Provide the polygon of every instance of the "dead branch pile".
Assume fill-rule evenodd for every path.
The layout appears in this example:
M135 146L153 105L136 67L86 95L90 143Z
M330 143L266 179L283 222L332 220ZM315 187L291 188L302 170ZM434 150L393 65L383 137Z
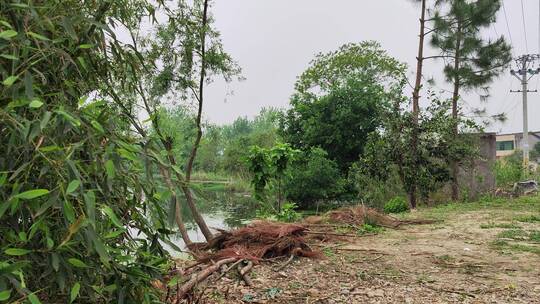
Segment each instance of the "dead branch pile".
M312 250L307 244L305 237L307 229L304 225L283 223L267 221L257 221L245 227L231 231L221 231L204 249L216 251L209 255L199 258L199 261L206 262L212 260L218 260L233 257L257 262L264 259L286 256L318 257L321 254Z
M315 258L323 255L316 251L312 250L308 245L305 239L307 228L303 225L264 221L257 221L245 227L230 231L221 230L205 247L200 244L193 248L200 251L194 254L197 258L196 263L181 272L185 280L183 284L177 284L175 288L167 288L167 297L166 302L173 303L179 303L185 299L194 298L193 288L213 274L221 271L220 278L230 271L236 269L241 278L247 285L251 285L251 280L248 275L254 264L266 259L282 257L291 257L298 256Z
M375 209L366 207L362 205L357 206L346 207L335 210L328 213L322 217L309 217L305 219L305 222L309 224L321 224L327 222L341 224L345 224L353 226L360 226L366 224L374 225L389 228L396 228L402 225L413 224L429 224L435 222L431 220L416 219L410 220L403 220L381 213Z
M176 284L176 288L167 288L167 302L175 304L194 297L194 288L215 273L221 273L216 280L218 280L231 271L237 271L240 277L248 286L252 283L249 274L254 264L264 260L269 260L281 257L289 257L288 261L277 269L282 269L290 263L295 256L315 258L322 257L320 251L312 250L308 244L308 240L327 240L328 238L353 237L358 235L343 233L336 233L335 228L352 227L358 227L364 224L376 225L394 229L405 224L422 224L434 222L427 220L402 220L381 213L373 209L361 206L343 208L330 212L323 216L305 218L303 224L291 224L267 221L256 221L245 227L230 231L221 230L208 244L197 244L190 248L196 258L196 263L180 272L183 279L183 284Z

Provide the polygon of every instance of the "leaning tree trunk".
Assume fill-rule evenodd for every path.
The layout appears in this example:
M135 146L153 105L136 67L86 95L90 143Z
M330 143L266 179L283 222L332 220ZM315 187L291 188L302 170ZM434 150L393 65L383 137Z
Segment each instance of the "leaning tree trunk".
M456 45L454 60L454 70L455 74L454 79L454 84L452 102L452 113L453 125L452 129L453 133L453 142L455 143L459 135L458 132L459 125L458 120L458 107L460 84L459 70L460 66L460 57L461 39L460 35L461 31L461 26L458 22ZM451 196L452 200L457 201L459 198L459 185L458 180L459 168L458 161L451 155Z
M198 211L195 204L192 193L188 186L191 179L194 161L195 160L202 136L202 128L201 124L202 120L202 113L204 97L204 87L206 75L206 29L208 21L208 0L205 0L204 5L201 33L201 50L200 48L201 66L198 93L196 97L198 101L198 111L196 121L197 131L197 135L188 160L185 173L185 179L186 183L182 185L182 189L185 195L187 203L191 210L194 218L206 239L208 242L214 237L201 215Z
M163 178L165 182L172 194L172 199L175 205L175 220L177 224L179 231L188 249L193 244L190 238L186 228L182 217L180 203L177 198L177 194L174 186L172 182L169 174L166 168L160 166L160 171Z
M411 148L413 159L413 164L414 168L417 168L418 158L417 152L418 154L419 120L419 113L420 109L419 106L420 92L422 83L424 52L425 26L426 0L422 0L420 24L419 44L418 48L417 63L415 87L414 86L412 104L413 124ZM409 193L409 203L412 209L415 209L417 205L417 182L415 179L412 183Z

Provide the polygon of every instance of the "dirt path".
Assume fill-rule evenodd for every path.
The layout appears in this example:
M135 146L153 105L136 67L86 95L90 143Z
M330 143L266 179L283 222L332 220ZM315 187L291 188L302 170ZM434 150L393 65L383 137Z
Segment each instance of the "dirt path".
M319 244L327 259L318 260L298 259L280 271L275 270L283 261L279 261L273 268L267 264L256 266L253 276L254 288L244 287L232 278L217 289L207 291L208 303L540 303L540 247L535 240L536 233L540 233L540 219L536 218L540 213L496 209L464 212L451 212L445 215L447 219L437 224L410 226L397 230L387 230L375 236L348 239L342 242ZM417 216L430 216L420 212ZM540 210L540 204L532 209Z

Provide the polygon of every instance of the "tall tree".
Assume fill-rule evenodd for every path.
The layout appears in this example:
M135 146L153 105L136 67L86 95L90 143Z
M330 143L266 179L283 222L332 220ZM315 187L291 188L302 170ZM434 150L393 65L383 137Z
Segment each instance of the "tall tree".
M495 40L485 39L482 35L481 30L489 26L496 21L496 14L501 6L500 0L478 0L474 1L460 0L437 0L436 5L437 9L433 17L434 32L431 42L433 46L439 49L440 54L430 58L441 58L445 60L444 73L447 81L453 84L452 107L452 118L454 122L453 130L454 138L457 138L459 131L459 107L460 93L464 90L469 90L487 87L494 79L500 75L511 60L511 47L502 36ZM459 168L459 159L450 159L452 180L452 199L457 200L459 196L458 174Z
M179 103L194 103L196 108L195 125L196 133L186 163L183 167L184 175L180 174L178 170L174 171L180 188L183 192L194 219L207 241L213 238L212 234L196 206L194 198L190 188L190 183L194 164L203 134L202 121L204 101L204 90L207 83L211 81L213 76L222 76L227 80L240 73L240 69L228 54L224 53L218 32L211 27L212 21L209 11L209 0L196 0L192 2L179 0L177 10L167 10L169 20L156 28L156 39L148 40L142 39L142 43L146 48L146 54L155 64L149 71L147 88L140 86L139 94L149 96L148 101L143 98L143 102L152 121L153 127L167 152L168 158L173 167L179 167L172 150L174 144L172 137L166 136L162 133L159 123L159 108L166 106L166 101L170 100L172 104Z
M426 34L426 13L427 9L426 4L426 0L415 0L421 2L421 9L419 22L420 26L419 41L417 58L416 76L412 99L412 118L413 125L411 147L412 153L416 163L418 144L418 122L420 109L419 104L420 96L420 92L422 85L424 54L424 45ZM414 181L409 190L409 204L412 209L416 208L417 202L417 185Z
M321 147L328 153L328 157L337 162L342 172L346 173L350 165L360 157L368 134L380 126L380 109L395 97L386 92L400 91L403 84L405 66L387 54L376 42L369 41L356 44L348 44L331 53L317 55L309 67L299 78L295 86L295 92L291 99L291 108L284 117L281 128L285 140L297 148L307 151L314 147Z

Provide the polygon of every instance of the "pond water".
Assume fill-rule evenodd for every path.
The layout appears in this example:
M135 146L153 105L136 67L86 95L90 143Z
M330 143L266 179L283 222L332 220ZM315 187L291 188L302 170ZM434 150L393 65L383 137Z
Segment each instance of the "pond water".
M240 227L245 225L256 216L257 203L249 194L243 193L236 193L228 191L213 191L198 195L196 200L199 210L210 229L216 228L221 229L231 229ZM183 206L182 213L191 241L196 242L205 242L204 236L198 227L194 222L191 214L187 206ZM186 247L178 231L176 234L171 236L171 240L175 245L185 251ZM162 243L163 247L174 257L184 257L185 254L174 249L166 243ZM170 227L175 231L177 231L175 224ZM171 218L168 222L172 222Z

